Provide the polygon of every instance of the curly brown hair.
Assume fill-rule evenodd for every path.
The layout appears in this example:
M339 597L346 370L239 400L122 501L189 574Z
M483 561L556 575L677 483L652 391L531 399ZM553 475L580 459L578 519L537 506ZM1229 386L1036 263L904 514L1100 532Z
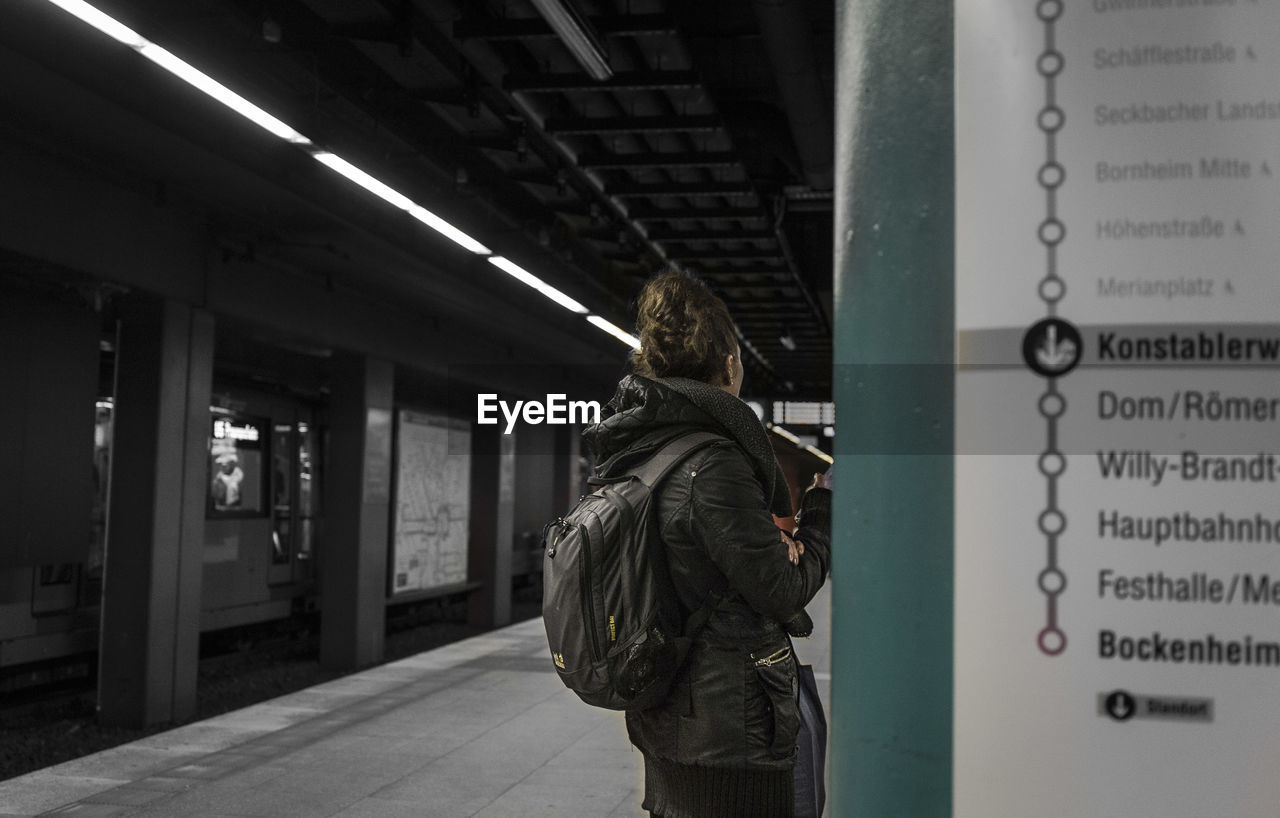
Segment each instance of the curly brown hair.
M632 370L637 374L648 378L684 377L714 384L724 383L724 363L726 356L739 354L736 327L725 303L702 282L677 270L668 270L647 281L638 298L637 327L641 345L632 358Z

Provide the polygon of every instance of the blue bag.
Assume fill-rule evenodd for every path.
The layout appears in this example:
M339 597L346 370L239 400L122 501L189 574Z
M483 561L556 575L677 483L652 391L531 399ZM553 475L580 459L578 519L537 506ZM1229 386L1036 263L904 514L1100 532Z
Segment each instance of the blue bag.
M798 750L794 772L796 804L796 818L821 818L825 805L825 756L827 741L827 726L824 711L811 665L798 665L798 699L801 725L797 739Z

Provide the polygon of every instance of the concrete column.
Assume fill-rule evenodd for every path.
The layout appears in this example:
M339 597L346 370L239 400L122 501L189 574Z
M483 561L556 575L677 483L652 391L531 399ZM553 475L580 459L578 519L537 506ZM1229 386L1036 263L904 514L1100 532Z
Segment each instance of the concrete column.
M515 516L516 447L514 434L504 435L498 426L474 425L472 431L471 507L468 564L468 580L482 582L482 587L473 592L469 600L468 619L470 624L483 627L498 627L511 622L512 556Z
M541 529L552 515L562 513L566 510L561 498L560 483L557 479L557 463L563 459L557 448L558 432L566 428L546 425L527 425L520 428L516 443L515 470L515 509L513 547L516 552L513 572L531 573L541 569Z
M324 538L318 549L321 601L320 665L328 669L353 670L381 661L384 650L392 468L391 461L394 366L389 362L349 353L337 353L332 366L328 462L324 465L325 481Z
M553 513L563 513L576 501L581 491L579 476L579 459L581 455L581 426L570 426L556 427L554 447L555 451Z
M835 399L840 415L835 480L832 610L831 815L950 815L952 743L954 265L953 15L951 2L896 3L889 0L852 0L837 4L837 160L835 210Z
M99 677L99 720L106 726L138 727L189 719L195 715L208 447L215 322L209 314L180 304L137 301L124 306L117 355L117 382L111 471L111 527L105 557Z

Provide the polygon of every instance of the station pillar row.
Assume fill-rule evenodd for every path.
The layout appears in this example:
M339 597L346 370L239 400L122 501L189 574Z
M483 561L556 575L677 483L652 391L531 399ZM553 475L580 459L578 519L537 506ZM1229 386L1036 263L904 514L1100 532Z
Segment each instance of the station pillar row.
M116 384L108 538L105 557L99 668L99 720L103 725L135 728L194 718L199 645L209 412L214 350L214 320L208 313L182 304L138 299L123 304L116 354Z
M330 440L324 492L326 513L324 540L318 554L321 608L320 662L323 667L336 670L353 670L381 662L384 653L387 588L387 550L391 505L394 366L391 362L354 353L337 352L332 361L329 425Z

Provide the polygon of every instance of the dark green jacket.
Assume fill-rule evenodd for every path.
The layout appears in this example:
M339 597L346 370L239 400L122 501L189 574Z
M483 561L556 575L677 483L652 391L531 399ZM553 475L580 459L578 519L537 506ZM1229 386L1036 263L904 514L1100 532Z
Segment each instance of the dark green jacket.
M715 417L663 383L630 375L622 381L603 421L587 430L585 438L597 457L601 477L621 473L674 437L693 430L709 430L732 438L695 451L656 488L656 505L675 589L686 614L698 608L712 591L727 595L700 633L666 703L655 709L626 713L630 740L650 758L691 766L788 771L793 764L799 719L796 702L796 666L784 624L796 620L827 577L830 545L825 526L803 527L796 535L806 546L798 566L791 565L766 499L767 470L754 440L755 458L739 442L755 432L743 432L741 418ZM743 404L744 409L767 443L767 434Z

